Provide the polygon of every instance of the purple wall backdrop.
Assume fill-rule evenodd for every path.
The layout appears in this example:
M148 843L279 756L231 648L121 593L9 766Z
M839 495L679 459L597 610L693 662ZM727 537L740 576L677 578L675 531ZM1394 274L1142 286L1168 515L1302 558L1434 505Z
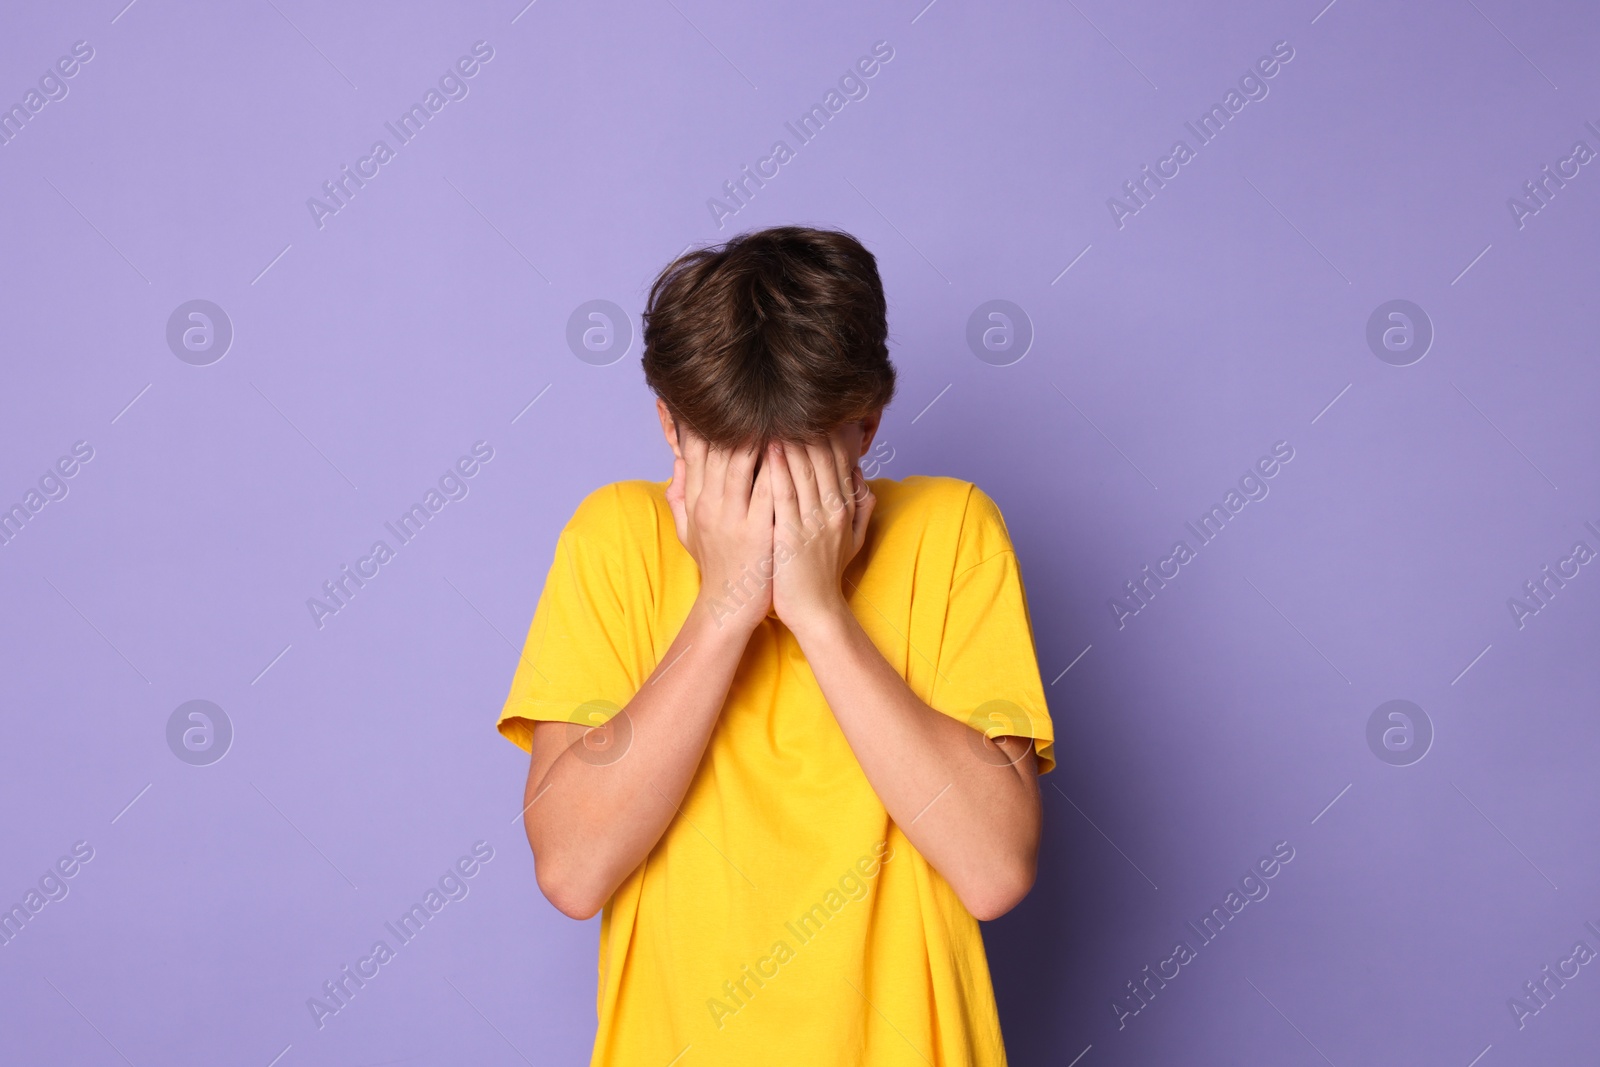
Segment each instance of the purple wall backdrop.
M1600 833L1595 826L1600 493L1595 464L1600 15L1590 4L1430 3L1032 4L999 11L962 1L749 6L698 0L360 5L103 2L11 6L0 52L0 182L5 389L0 397L0 506L13 510L0 554L5 836L0 905L21 905L0 948L0 1059L8 1063L576 1063L590 1047L597 924L566 921L540 898L517 817L524 758L492 730L561 525L588 489L670 471L638 365L637 316L653 272L688 245L790 221L849 228L880 256L902 384L873 460L879 477L938 472L976 481L1001 503L1021 555L1059 742L1038 888L986 932L1012 1058L1020 1065L1588 1063L1600 1038ZM321 1026L306 1005L480 841L494 852L425 928ZM1192 928L1276 845L1294 858L1250 889L1212 942ZM313 617L324 584L361 565L377 572L336 611ZM407 544L385 527L440 485L438 514ZM408 141L388 129L416 102L429 119ZM789 128L816 104L828 118L808 141ZM1191 528L1216 504L1228 520L1209 540ZM493 458L445 477L476 444ZM394 558L361 564L381 538Z

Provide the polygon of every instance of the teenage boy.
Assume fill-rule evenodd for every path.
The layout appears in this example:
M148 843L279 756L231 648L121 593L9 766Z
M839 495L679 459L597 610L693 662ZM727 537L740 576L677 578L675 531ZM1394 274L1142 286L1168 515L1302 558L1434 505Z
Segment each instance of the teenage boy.
M873 255L847 233L781 226L680 256L654 281L644 316L644 369L674 463L670 481L625 480L591 492L563 529L497 729L531 755L523 814L541 891L558 910L580 920L601 913L595 1066L651 1067L756 1064L991 1067L1006 1060L978 922L1004 915L1033 885L1041 817L1036 776L1054 767L1053 742L1018 562L997 505L973 484L947 477L866 478L860 467L895 387L882 287Z

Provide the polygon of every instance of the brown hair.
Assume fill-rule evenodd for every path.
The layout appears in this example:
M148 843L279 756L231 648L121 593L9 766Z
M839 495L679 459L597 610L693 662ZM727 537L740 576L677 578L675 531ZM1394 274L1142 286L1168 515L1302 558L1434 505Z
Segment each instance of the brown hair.
M654 281L643 316L643 366L647 382L677 421L717 447L819 439L840 425L882 410L894 396L896 375L888 356L886 302L874 255L849 233L786 225L739 235L720 246L689 251L669 264Z

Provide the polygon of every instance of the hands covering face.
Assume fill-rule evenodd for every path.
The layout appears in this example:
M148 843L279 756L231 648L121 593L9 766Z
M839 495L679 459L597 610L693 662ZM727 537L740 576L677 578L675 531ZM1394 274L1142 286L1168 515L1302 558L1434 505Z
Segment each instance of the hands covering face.
M680 448L667 494L679 538L701 569L701 597L721 625L732 617L752 630L771 608L792 631L826 620L830 614L849 610L842 589L842 574L863 545L876 500L858 463L859 440L838 430L820 443L774 443L759 462L755 448L717 449L693 434L680 432Z

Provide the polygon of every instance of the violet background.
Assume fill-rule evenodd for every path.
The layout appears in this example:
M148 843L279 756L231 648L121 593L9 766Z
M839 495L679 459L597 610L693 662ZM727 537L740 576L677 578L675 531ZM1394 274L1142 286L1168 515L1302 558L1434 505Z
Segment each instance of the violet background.
M1021 557L1061 763L1044 788L1048 834L1033 895L985 932L1010 1054L1016 1064L1577 1064L1600 1040L1600 973L1587 966L1520 1030L1506 1002L1600 923L1595 726L1600 580L1587 565L1519 630L1506 601L1600 524L1595 422L1600 165L1588 165L1519 229L1506 201L1600 124L1600 10L1578 3L1228 4L712 3L208 4L12 4L0 42L0 102L13 103L79 39L96 55L0 153L4 387L0 394L0 505L11 506L79 439L96 455L0 554L2 903L10 905L79 839L96 855L0 954L0 1059L7 1063L584 1063L593 1034L596 931L544 903L517 823L525 758L493 730L562 523L596 485L671 473L638 364L637 315L654 272L686 247L789 221L850 229L880 257L902 390L885 419L883 478L937 472L975 481L1000 503ZM496 850L470 887L319 1032L305 1004L478 839ZM496 451L469 487L321 630L305 605L479 439ZM1282 39L1295 51L1268 87L1120 230L1105 203ZM480 39L495 58L320 230L305 204ZM1295 459L1122 629L1108 603L1279 440ZM1296 859L1124 1029L1111 1005L1279 839ZM1419 303L1437 334L1420 362L1390 366L1366 345L1367 317L1395 297ZM236 731L225 759L191 767L167 748L168 717L191 698L222 706ZM632 348L604 367L579 359L565 341L569 314L588 300L613 300L633 319ZM1421 762L1392 767L1367 747L1367 718L1391 698L1418 703L1436 734ZM194 367L167 347L167 317L196 297L219 304L236 333L222 360ZM991 298L1019 304L1036 335L1023 359L995 367L967 347L967 317ZM879 40L895 54L809 145L785 130ZM720 229L706 203L781 137L797 156Z

